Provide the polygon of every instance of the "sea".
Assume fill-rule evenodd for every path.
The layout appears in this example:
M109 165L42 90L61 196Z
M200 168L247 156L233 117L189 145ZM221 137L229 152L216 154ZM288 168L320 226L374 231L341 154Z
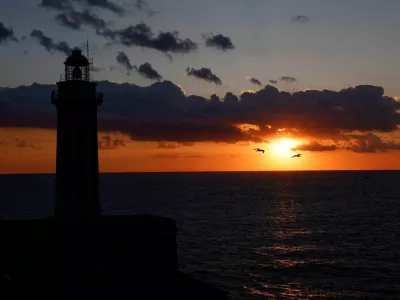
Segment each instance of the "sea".
M333 172L252 172L100 174L100 187L103 214L137 214L148 213L174 218L179 228L177 243L180 270L229 292L231 299L400 299L400 171L337 171ZM51 216L53 212L55 175L0 175L0 219L24 219Z

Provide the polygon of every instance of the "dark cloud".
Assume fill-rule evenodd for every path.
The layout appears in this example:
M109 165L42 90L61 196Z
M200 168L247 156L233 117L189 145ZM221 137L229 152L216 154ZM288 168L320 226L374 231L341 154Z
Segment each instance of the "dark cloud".
M13 29L5 27L5 26L1 21L0 24L0 44L6 43L9 41L19 42L18 41L18 40L15 36L13 30Z
M85 4L89 6L97 7L111 11L117 14L122 15L125 11L122 7L118 5L111 1L107 0L73 0L73 1Z
M112 40L113 42L128 46L135 46L154 49L164 53L173 53L186 54L194 51L198 48L197 44L189 39L181 39L178 32L161 32L156 36L152 31L150 27L144 23L140 23L134 26L129 26L120 30L107 29L97 30L97 34L98 34Z
M319 143L316 141L311 141L313 142L302 144L292 148L293 151L316 151L321 152L330 151L334 151L338 149L338 146L334 145L323 145Z
M39 6L44 7L42 8L53 9L63 11L71 10L73 9L70 0L42 0Z
M196 69L192 68L187 68L186 71L188 76L192 76L209 82L214 83L218 85L221 85L222 83L221 79L219 77L212 73L211 69L207 68Z
M81 11L83 12L74 11L63 13L58 14L55 18L57 22L61 25L69 28L75 30L80 30L83 25L88 25L98 30L102 29L107 27L107 22L102 19L96 14L88 10Z
M44 35L44 33L40 30L33 29L30 35L30 36L38 41L40 45L42 45L47 51L51 53L54 51L56 51L69 55L72 50L71 48L65 41L61 42L55 43L53 39Z
M297 15L299 16L296 16L291 19L293 21L291 22L298 23L307 23L311 21L311 19L307 16L301 15Z
M214 95L209 98L193 95L185 95L181 88L168 81L158 82L146 87L140 87L133 84L118 84L105 81L98 84L98 89L104 93L104 104L99 107L99 129L104 132L121 132L138 141L152 141L169 143L222 142L231 143L264 142L272 137L285 135L300 136L312 140L325 141L321 145L336 145L338 149L360 152L397 150L399 145L380 138L377 132L392 132L398 129L400 122L400 102L391 97L384 96L383 88L374 86L357 86L339 91L323 90L313 90L291 93L280 91L272 86L267 86L256 92L245 92L237 96L229 92L221 98ZM49 103L50 93L56 86L35 84L13 88L0 88L0 127L23 127L56 128L56 117L53 106Z
M345 136L350 139L346 145L344 149L359 153L364 153L385 152L391 150L400 150L400 144L393 141L385 141L380 137L372 133L365 134L349 134Z
M285 82L288 83L293 83L297 81L297 79L293 77L288 76L284 76L280 78L280 80Z
M133 67L128 56L122 51L120 53L119 51L116 57L117 62L123 66L128 71L128 75L133 69Z
M135 67L136 71L143 77L153 80L161 81L162 77L155 69L153 69L151 64L146 62L138 67L136 65Z
M92 7L98 6L99 7L105 8L120 14L123 12L122 8L109 1L99 0L46 0L48 1L43 0L40 4L40 6L50 9L61 11L55 18L56 22L62 26L75 30L80 30L83 25L87 25L97 30L105 29L109 24L90 9L85 9L82 11L78 11L72 6L72 2L78 2L87 6Z
M111 11L117 14L121 15L126 11L122 7L109 0L42 0L39 6L44 8L56 10L69 12L74 11L73 2L82 4L86 6L93 7L97 7Z
M268 81L272 84L276 84L279 82L276 80L270 80Z
M147 2L143 0L135 0L134 7L135 5L135 8L146 13L150 16L152 16L158 13L158 11L153 10Z
M75 11L73 3L78 4L85 6L89 8L99 8L107 10L115 13L121 16L127 14L127 9L116 3L112 1L106 0L42 0L38 6L51 10L55 10L63 12L68 12ZM147 2L143 0L130 0L130 2L126 3L127 5L132 4L135 11L140 11L145 13L150 16L152 16L158 12L153 10Z
M143 9L148 6L148 3L146 1L142 0L135 0L135 4L134 2L135 7L140 8L138 9Z
M207 47L213 47L223 51L226 51L234 49L235 47L231 40L231 38L220 34L215 35L211 34L207 36L204 36L205 42Z
M248 80L252 83L258 86L261 86L262 84L258 79L251 77L249 77Z
M55 18L58 23L63 26L76 30L80 30L81 28L82 23L80 19L76 19L71 15L74 13L66 14L63 13L58 15Z
M121 140L117 138L114 139L110 136L102 136L98 143L99 150L112 150L121 147L126 147L124 140Z
M329 145L323 145L315 141L308 143L302 144L291 149L297 151L312 151L321 152L326 151L345 150L357 153L365 153L386 152L392 150L400 150L400 144L392 140L385 140L377 135L368 131L367 133L349 134L343 134L333 139L329 140Z

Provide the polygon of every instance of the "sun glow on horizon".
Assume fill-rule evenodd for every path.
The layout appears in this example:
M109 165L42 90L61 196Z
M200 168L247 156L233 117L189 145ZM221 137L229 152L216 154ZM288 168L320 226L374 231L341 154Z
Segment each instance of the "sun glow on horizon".
M281 156L285 156L289 157L294 151L293 152L292 148L300 144L300 142L289 138L282 138L271 143L272 149L274 154L277 155Z

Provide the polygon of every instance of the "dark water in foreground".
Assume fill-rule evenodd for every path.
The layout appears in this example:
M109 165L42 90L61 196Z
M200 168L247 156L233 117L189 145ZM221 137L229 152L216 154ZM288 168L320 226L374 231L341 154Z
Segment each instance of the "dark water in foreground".
M180 229L178 241L180 268L198 278L203 279L229 291L234 299L400 299L400 172L268 172L264 173L209 173L107 174L101 175L101 198L104 212L110 214L152 213L177 219ZM23 218L48 216L52 214L54 189L54 175L2 175L0 179L1 196L0 203L0 218Z

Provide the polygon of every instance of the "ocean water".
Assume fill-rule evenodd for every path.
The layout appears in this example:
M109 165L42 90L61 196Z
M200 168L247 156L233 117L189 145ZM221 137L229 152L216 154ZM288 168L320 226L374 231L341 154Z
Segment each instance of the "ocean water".
M178 239L180 269L230 292L232 299L400 299L400 172L376 171L370 172L269 172L107 174L101 174L101 197L103 212L109 214L126 214L151 213L176 219L180 228ZM51 215L54 203L54 175L1 175L0 219L37 218Z

